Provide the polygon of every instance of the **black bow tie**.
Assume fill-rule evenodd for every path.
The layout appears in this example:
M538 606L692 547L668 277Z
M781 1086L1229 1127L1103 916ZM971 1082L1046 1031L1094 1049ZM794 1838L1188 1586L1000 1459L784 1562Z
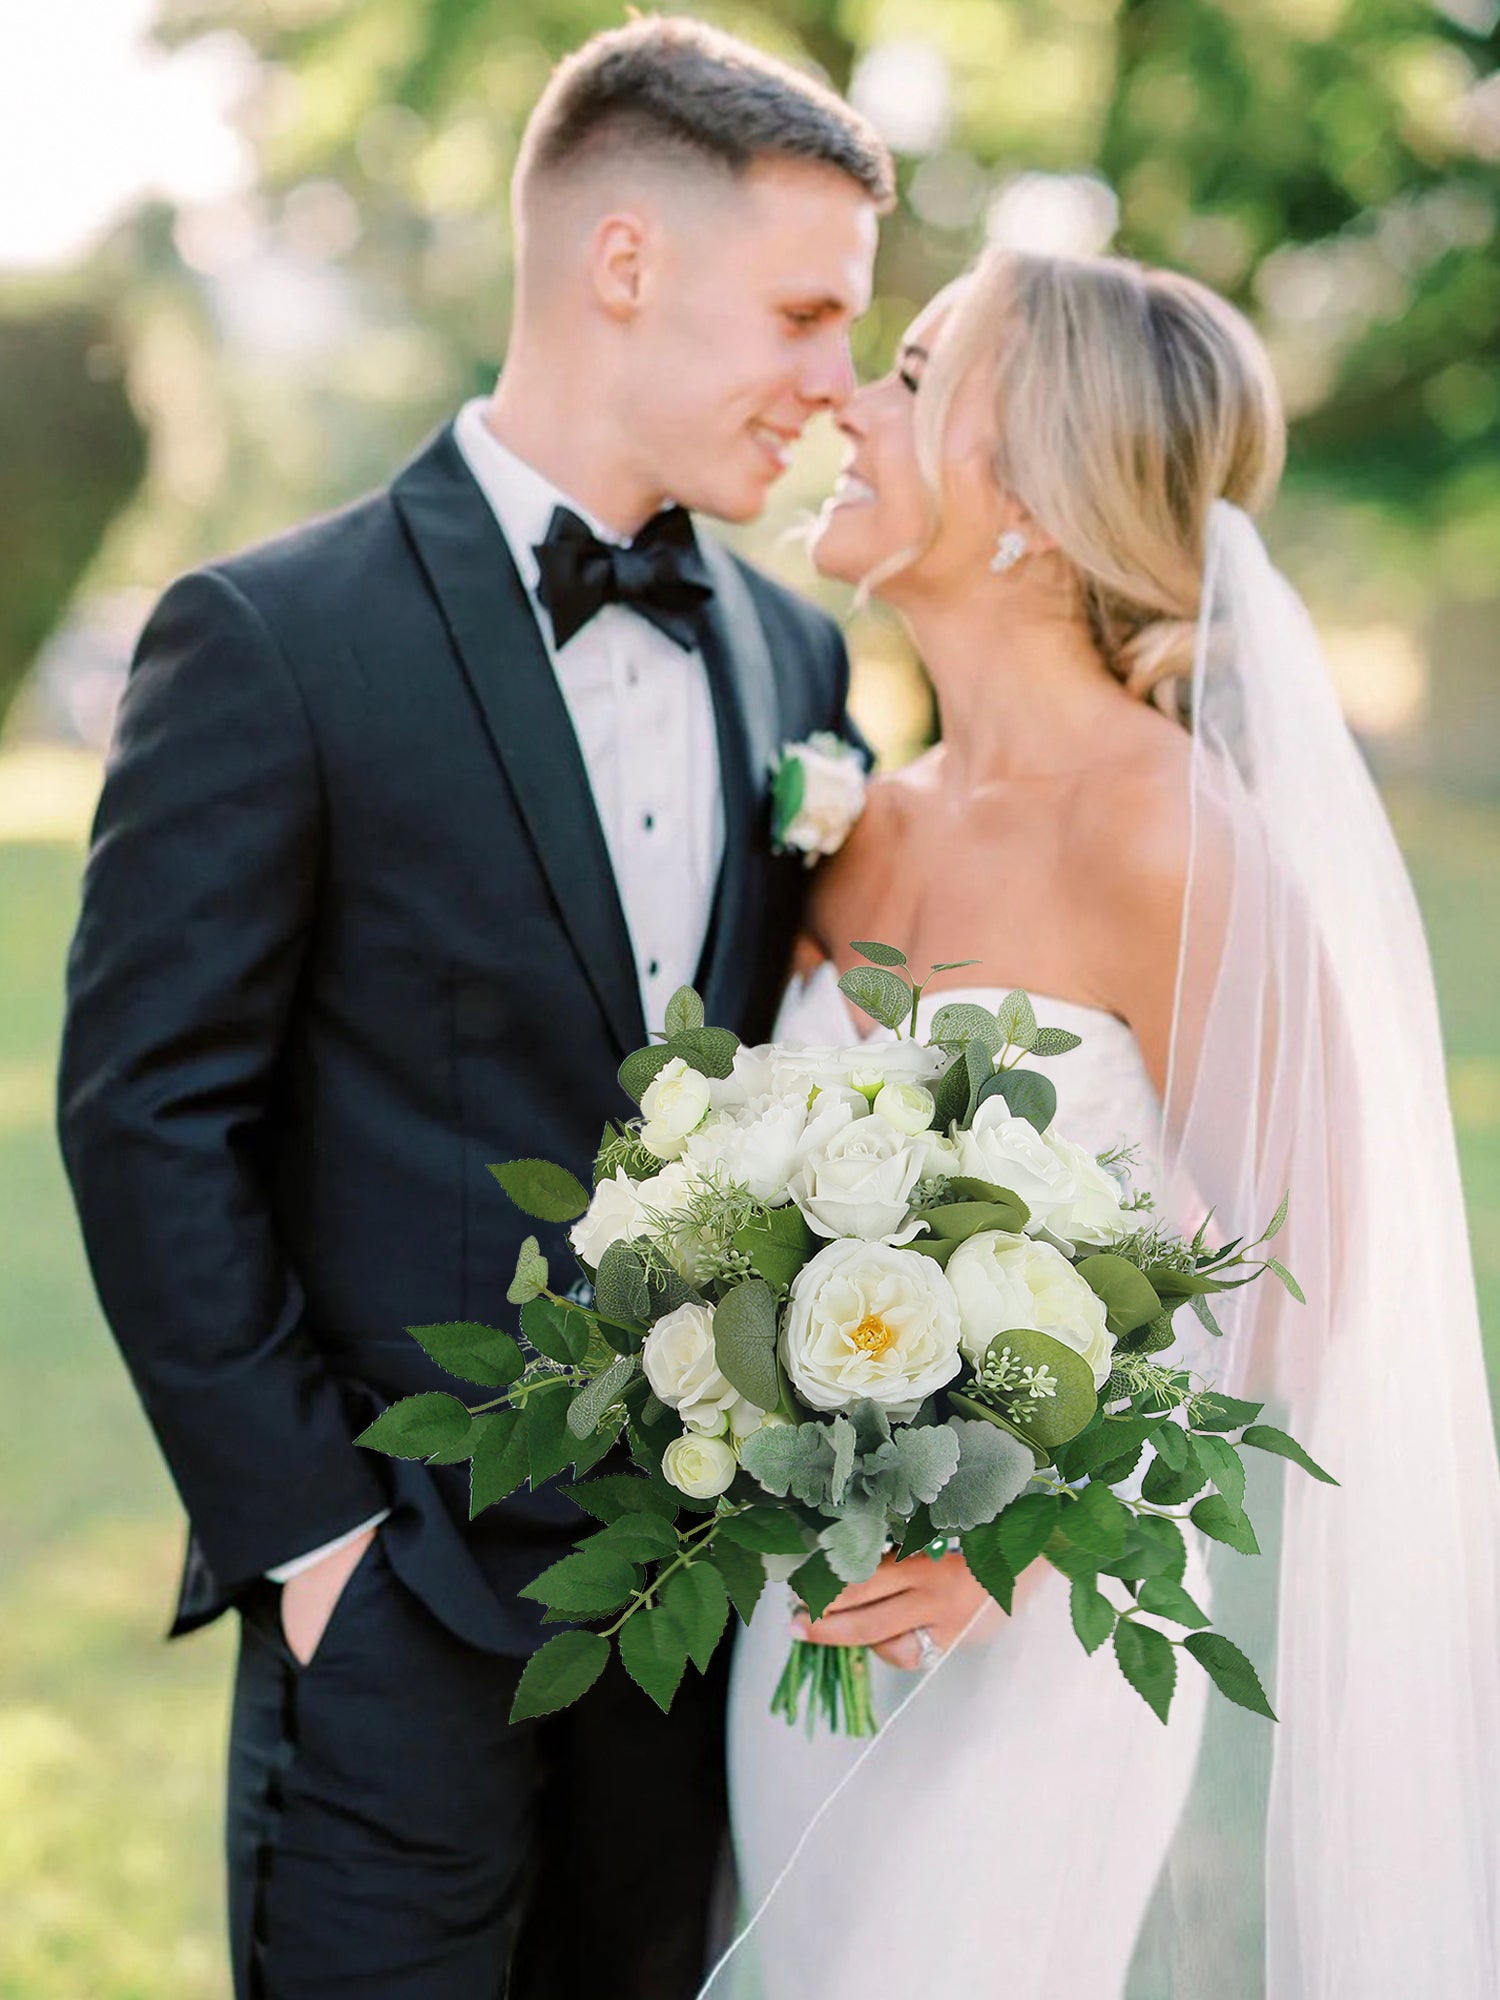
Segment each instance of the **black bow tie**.
M699 644L701 611L715 591L686 510L676 505L656 514L628 546L602 542L579 516L560 505L554 510L545 540L534 548L540 571L538 597L550 614L555 644L560 648L610 602L628 605L686 651Z

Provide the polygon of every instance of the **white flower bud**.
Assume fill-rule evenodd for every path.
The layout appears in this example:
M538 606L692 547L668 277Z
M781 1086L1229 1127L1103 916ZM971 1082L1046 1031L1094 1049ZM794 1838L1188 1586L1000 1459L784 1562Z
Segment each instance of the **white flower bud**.
M737 1459L731 1446L721 1438L707 1436L694 1432L686 1432L666 1447L662 1461L662 1473L669 1483L693 1499L709 1499L725 1492L733 1481L737 1467Z

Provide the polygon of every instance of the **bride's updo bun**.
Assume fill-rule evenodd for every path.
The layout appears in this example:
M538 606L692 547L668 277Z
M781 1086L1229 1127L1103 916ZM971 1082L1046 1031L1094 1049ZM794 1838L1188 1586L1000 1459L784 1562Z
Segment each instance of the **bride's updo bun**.
M1191 674L1209 507L1221 497L1254 515L1274 494L1284 462L1285 422L1266 350L1242 313L1193 279L1115 258L1067 258L996 250L985 254L964 286L938 341L918 404L919 446L928 478L937 489L943 429L953 393L975 366L991 366L997 421L994 476L1054 541L1076 574L1084 611L1104 660L1130 691L1168 705L1173 683Z

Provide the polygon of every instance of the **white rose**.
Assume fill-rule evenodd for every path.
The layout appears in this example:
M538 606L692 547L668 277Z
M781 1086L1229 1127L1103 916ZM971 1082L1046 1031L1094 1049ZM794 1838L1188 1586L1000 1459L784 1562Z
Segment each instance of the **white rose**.
M785 1043L743 1047L737 1052L731 1085L750 1099L812 1088L851 1087L856 1075L867 1090L891 1081L928 1083L941 1074L949 1061L942 1051L908 1039L874 1037L867 1042L838 1046Z
M804 782L802 799L795 815L779 831L780 844L812 857L836 853L863 811L866 782L863 760L858 751L830 732L817 732L804 743L784 746L781 757L801 763Z
M594 1191L587 1211L572 1227L569 1233L570 1244L582 1261L596 1269L605 1251L613 1244L639 1233L641 1209L638 1187L620 1168L614 1176L601 1182Z
M1054 1139L1049 1142L1073 1170L1077 1192L1072 1200L1048 1216L1045 1235L1066 1245L1103 1246L1129 1233L1132 1224L1122 1205L1122 1190L1115 1177L1099 1165L1097 1159L1082 1147L1067 1141Z
M682 1212L702 1186L696 1170L686 1161L666 1162L659 1173L636 1184L638 1207L636 1234L653 1234L679 1273L691 1283L696 1283L703 1270L704 1246L699 1235L684 1222L673 1225L674 1219Z
M642 1143L663 1161L680 1157L685 1139L703 1120L710 1107L711 1095L708 1079L680 1058L673 1058L660 1070L640 1098L644 1122L640 1134Z
M910 1240L920 1226L910 1221L911 1195L923 1171L927 1147L874 1115L843 1125L820 1150L810 1153L790 1183L791 1195L814 1233L824 1237L858 1237L867 1241Z
M977 1369L996 1335L1024 1328L1045 1332L1080 1354L1092 1370L1096 1387L1102 1387L1109 1374L1114 1340L1106 1328L1106 1307L1058 1249L1023 1235L987 1230L962 1243L947 1262L947 1279L959 1305L963 1353Z
M763 1412L743 1398L717 1368L713 1332L713 1308L689 1302L661 1318L647 1335L642 1350L642 1368L653 1392L664 1403L677 1411L688 1428L708 1434L722 1431L727 1421L739 1436L756 1427Z
M667 1446L662 1459L662 1473L669 1483L690 1497L698 1499L713 1498L726 1491L734 1479L738 1462L733 1448L721 1438L687 1432Z
M1068 1206L1079 1194L1078 1177L1073 1162L1062 1154L1058 1145L1023 1119L1012 1116L1004 1099L997 1095L982 1102L968 1131L956 1135L962 1175L985 1180L1014 1192L1032 1211L1028 1229L1036 1232L1046 1226L1051 1216Z
M958 1302L944 1274L933 1258L884 1244L842 1240L829 1244L806 1264L793 1283L780 1341L782 1358L798 1395L813 1409L836 1411L866 1397L878 1403L895 1419L913 1416L923 1400L952 1379L960 1370Z
M783 1201L808 1121L806 1092L766 1098L734 1113L707 1121L686 1140L683 1160L705 1174L721 1167L727 1178L744 1187L757 1200L773 1203Z
M875 1115L898 1131L911 1136L930 1130L935 1106L933 1094L921 1085L891 1081L884 1084L875 1097L872 1108Z

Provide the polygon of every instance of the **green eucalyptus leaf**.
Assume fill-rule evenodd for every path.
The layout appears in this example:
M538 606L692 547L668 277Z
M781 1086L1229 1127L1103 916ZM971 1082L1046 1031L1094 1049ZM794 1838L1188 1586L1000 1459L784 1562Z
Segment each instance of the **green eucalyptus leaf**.
M515 1205L527 1215L551 1224L568 1224L581 1216L589 1206L589 1196L579 1180L566 1168L544 1160L529 1158L490 1165L489 1169Z
M1073 1032L1053 1027L1040 1027L1029 1052L1037 1058L1048 1058L1068 1053L1081 1045L1082 1037Z
M907 955L896 947L873 941L851 942L851 948L875 965L888 968L904 967L908 962Z
M933 1128L943 1132L965 1117L970 1095L970 1085L965 1051L954 1058L930 1087L934 1100Z
M395 1401L353 1440L356 1444L397 1458L426 1460L468 1436L471 1422L470 1412L458 1399L441 1392L424 1392Z
M705 1026L705 1013L702 999L690 985L682 985L674 992L665 1009L664 1029L668 1040L680 1034Z
M996 1360L1007 1348L1014 1362L1035 1369L1045 1366L1056 1380L1056 1393L1033 1404L1024 1403L1013 1409L1013 1420L1023 1436L1050 1453L1081 1433L1092 1420L1099 1403L1091 1368L1081 1355L1054 1337L1038 1329L1015 1329L995 1337L986 1352L986 1360Z
M1297 1281L1286 1267L1275 1258L1266 1258L1264 1267L1280 1280L1294 1300L1302 1304L1306 1303L1305 1295Z
M708 1078L722 1080L730 1075L740 1046L738 1038L731 1031L716 1027L700 1027L675 1033L665 1046L669 1057L680 1057L692 1068Z
M1175 1686L1176 1670L1175 1648L1163 1634L1131 1619L1120 1619L1114 1630L1114 1648L1117 1661L1127 1681L1143 1698L1162 1722L1166 1723Z
M639 1371L640 1363L637 1355L616 1356L603 1371L594 1377L571 1398L566 1411L566 1425L575 1440L583 1440L592 1436L598 1429L609 1409L618 1402L626 1387Z
M999 1028L1006 1044L1028 1052L1037 1038L1038 1028L1032 1003L1025 991L1017 990L1008 994L997 1011Z
M1004 1040L994 1014L984 1007L972 1003L950 1002L939 1007L934 1014L929 1030L929 1042L951 1049L962 1049L972 1042L978 1044L992 1060L1002 1051Z
M838 980L839 989L852 1004L882 1025L893 1030L903 1026L911 1011L911 988L892 972L872 966L859 966L846 971Z
M601 1315L609 1321L645 1322L650 1312L650 1299L644 1266L639 1256L627 1242L616 1241L603 1252L594 1280L595 1304Z
M637 1050L625 1058L618 1070L618 1082L626 1094L639 1104L646 1091L659 1073L674 1058L669 1046L657 1045Z
M776 1409L780 1399L780 1383L777 1365L777 1316L775 1295L764 1279L756 1278L737 1285L724 1295L714 1312L713 1331L715 1358L718 1368L733 1387L764 1412Z
M547 1287L549 1272L547 1260L540 1252L538 1240L535 1236L527 1236L519 1248L515 1272L507 1291L507 1299L511 1304L522 1305L539 1295Z
M1158 1316L1162 1310L1160 1298L1145 1275L1126 1259L1112 1253L1096 1253L1083 1258L1074 1268L1105 1305L1109 1329L1118 1336L1128 1333Z
M1231 1641L1219 1634L1204 1632L1189 1635L1183 1642L1183 1649L1191 1653L1226 1697L1240 1706L1274 1721L1276 1716L1267 1699L1253 1664Z
M576 1630L555 1636L537 1651L527 1663L518 1684L509 1719L514 1723L565 1708L580 1698L599 1677L608 1662L611 1642L600 1634Z
M919 1212L934 1236L957 1243L984 1231L1000 1231L1014 1234L1019 1233L1029 1212L1021 1202L969 1201L948 1201Z
M1243 1431L1241 1444L1286 1458L1320 1481L1334 1485L1341 1483L1313 1460L1297 1442L1286 1433L1272 1426L1253 1424Z
M1057 1106L1056 1088L1046 1076L1034 1070L1016 1068L999 1073L986 1088L984 1095L996 1094L1003 1098L1012 1116L1030 1124L1040 1133L1046 1133L1055 1115Z

